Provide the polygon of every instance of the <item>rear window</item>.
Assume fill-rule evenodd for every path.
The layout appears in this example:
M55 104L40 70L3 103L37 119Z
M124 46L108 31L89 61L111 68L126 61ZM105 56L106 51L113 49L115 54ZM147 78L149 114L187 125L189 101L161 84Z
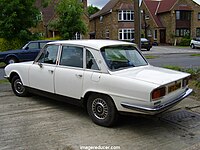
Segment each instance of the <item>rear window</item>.
M101 49L101 53L109 69L113 71L118 70L134 67L149 65L148 64L147 62L137 49L133 46L120 45L118 46L113 46L105 47Z

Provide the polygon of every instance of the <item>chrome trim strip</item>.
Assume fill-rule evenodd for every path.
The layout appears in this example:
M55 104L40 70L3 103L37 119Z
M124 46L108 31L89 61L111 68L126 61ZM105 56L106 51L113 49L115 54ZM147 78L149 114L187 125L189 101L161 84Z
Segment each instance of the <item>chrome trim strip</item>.
M191 94L193 90L191 89L187 89L181 96L168 103L167 103L160 105L157 106L152 108L149 107L137 106L136 105L124 102L121 103L121 105L122 107L138 111L145 112L151 114L155 114L163 111L168 109L182 100Z

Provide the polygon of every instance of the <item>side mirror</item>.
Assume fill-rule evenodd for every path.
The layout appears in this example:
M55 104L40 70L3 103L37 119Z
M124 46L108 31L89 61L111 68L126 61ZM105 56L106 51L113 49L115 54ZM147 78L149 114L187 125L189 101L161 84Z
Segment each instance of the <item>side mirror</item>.
M25 49L26 50L30 49L29 48L28 45Z
M39 67L42 68L43 66L43 64L39 62L38 63Z

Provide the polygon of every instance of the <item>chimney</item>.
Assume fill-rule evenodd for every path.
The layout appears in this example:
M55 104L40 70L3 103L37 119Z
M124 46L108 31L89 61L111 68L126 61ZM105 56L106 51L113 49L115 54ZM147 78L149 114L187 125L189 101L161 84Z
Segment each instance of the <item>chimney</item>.
M87 10L87 0L81 0L82 4L83 2L84 10Z

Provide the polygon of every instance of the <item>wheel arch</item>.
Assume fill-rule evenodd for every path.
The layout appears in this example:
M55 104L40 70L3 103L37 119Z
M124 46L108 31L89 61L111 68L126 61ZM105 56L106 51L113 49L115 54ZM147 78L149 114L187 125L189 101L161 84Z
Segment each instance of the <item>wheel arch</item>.
M11 82L14 76L19 76L17 77L21 78L19 74L20 73L18 73L14 71L10 73L9 78L9 82Z
M108 94L102 92L94 91L88 91L84 94L83 99L83 104L84 108L88 109L87 108L87 102L89 97L93 94L98 94L102 95L107 96L111 99L115 106L117 108L115 103L112 97Z
M17 55L11 54L9 55L7 55L4 60L6 62L8 58L12 58L12 57L16 59L18 62L19 60L19 59Z

